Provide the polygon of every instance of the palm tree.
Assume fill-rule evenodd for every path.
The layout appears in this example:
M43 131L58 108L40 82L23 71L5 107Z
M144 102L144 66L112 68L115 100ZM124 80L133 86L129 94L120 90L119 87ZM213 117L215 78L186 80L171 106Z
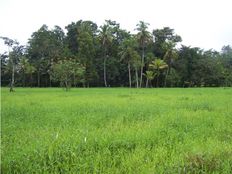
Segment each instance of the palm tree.
M149 85L149 82L151 87L152 87L152 83L151 82L154 78L156 74L152 71L146 71L146 74L144 74L147 79L146 82L146 89Z
M142 49L141 61L140 78L140 86L141 88L142 84L143 78L142 80L143 74L144 61L145 53L145 48L148 43L151 39L151 35L149 31L147 31L148 26L149 24L142 21L140 21L138 25L137 23L137 27L136 30L138 31L137 36L137 38L139 42L140 46Z
M139 86L139 85L138 70L141 65L140 57L137 51L136 50L132 50L131 53L131 63L135 71L136 88L140 87Z
M128 38L123 41L121 47L121 52L120 50L119 54L121 58L121 62L123 60L124 62L128 64L128 69L129 85L130 89L131 87L131 65L133 62L133 54L134 48L133 48L135 44L135 40L131 37L132 38Z
M163 70L169 67L168 66L164 61L165 60L161 60L160 58L158 58L153 61L152 62L149 66L151 68L155 70L157 74L157 79L156 84L157 88L159 84L159 78L161 70Z
M103 52L104 56L103 54L104 58L103 62L104 76L104 81L105 87L107 87L107 83L106 68L106 61L108 56L107 53L107 49L112 41L112 37L111 28L110 29L109 25L105 25L107 24L104 25L99 28L101 29L99 35L103 49L105 50Z
M175 59L176 60L178 57L178 55L176 50L172 48L169 48L166 52L163 59L164 59L164 60L167 64L168 66L166 74L164 86L166 86L166 81L167 77L170 73L170 70Z
M122 60L125 61L128 65L128 70L129 84L130 89L131 87L131 62L130 57L131 59L130 54L130 48L126 48L120 52L119 53L119 54L121 58L121 62Z

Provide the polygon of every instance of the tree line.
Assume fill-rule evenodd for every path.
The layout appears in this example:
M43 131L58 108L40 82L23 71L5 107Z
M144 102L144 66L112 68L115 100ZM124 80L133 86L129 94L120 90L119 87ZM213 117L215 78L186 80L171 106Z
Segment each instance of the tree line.
M132 34L128 31L121 28L119 23L107 19L102 26L98 27L95 22L79 20L70 24L65 27L66 33L61 27L57 26L50 30L45 24L31 35L26 46L21 45L16 41L6 37L1 37L8 48L8 51L0 55L1 59L1 86L10 86L10 91L13 91L13 86L32 87L53 87L62 86L67 89L72 86L91 87L134 87L138 88L145 87L191 87L232 86L232 49L230 45L224 46L220 52L213 50L204 50L198 47L193 47L181 45L182 39L180 35L175 34L174 29L167 27L160 29L155 29L150 33L148 29L149 24L141 21L135 26L136 33Z

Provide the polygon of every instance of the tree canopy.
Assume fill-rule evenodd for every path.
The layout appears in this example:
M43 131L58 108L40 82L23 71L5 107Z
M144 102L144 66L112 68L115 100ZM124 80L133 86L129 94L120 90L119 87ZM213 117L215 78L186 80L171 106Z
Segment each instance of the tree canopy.
M45 25L41 26L37 31L33 32L26 46L22 46L15 40L5 37L0 37L8 47L8 51L0 55L1 59L1 82L2 86L11 86L12 91L14 86L47 87L63 85L67 89L71 86L94 87L161 87L177 87L232 86L232 47L229 45L222 46L222 50L218 52L212 49L208 50L204 50L200 48L181 45L182 40L181 36L175 33L174 29L167 27L157 29L149 30L149 24L143 21L139 21L135 28L135 34L131 34L128 30L122 29L117 21L106 20L102 27L93 22L80 20L69 24L63 30L60 26L55 26L51 29Z

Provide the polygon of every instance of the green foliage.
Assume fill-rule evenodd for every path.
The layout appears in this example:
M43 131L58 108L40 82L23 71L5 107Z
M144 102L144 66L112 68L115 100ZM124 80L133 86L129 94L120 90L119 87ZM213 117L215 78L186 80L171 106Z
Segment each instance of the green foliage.
M145 77L147 78L146 86L147 88L149 84L148 84L149 82L152 88L151 80L152 81L153 80L156 74L157 73L155 73L152 71L146 71Z
M53 70L51 72L52 80L60 82L60 85L66 88L66 91L70 88L72 84L75 85L76 85L78 78L81 82L81 79L83 75L84 70L85 70L83 66L82 66L78 63L75 62L71 60L66 59L66 60L59 61L58 63L52 65L51 69Z
M145 50L148 45L148 44L152 42L152 37L150 33L147 29L149 24L144 22L145 21L141 21L137 24L137 28L136 29L138 32L136 36L137 36L137 39L140 47L142 51L141 52L141 60L140 77L140 87L142 87L143 79L143 73L144 69L143 69L145 65L145 52L146 52Z
M174 68L171 68L169 72L169 74L167 74L166 81L166 86L169 87L181 87L181 77L178 73Z
M6 88L2 88L1 139L1 173L123 173L217 173L230 174L232 170L232 110L231 106L232 88L226 88L152 89L142 89L108 88L74 89L67 93L55 88L17 88L17 92L13 94L8 92Z
M156 58L154 61L153 60L149 66L151 68L158 71L161 70L166 69L168 66L164 61L159 58Z
M36 68L37 74L37 86L41 86L41 83L44 83L44 81L50 81L46 86L51 86L51 81L50 73L49 73L52 63L56 63L58 60L62 60L65 56L64 53L64 33L62 29L58 26L55 26L53 30L49 30L47 25L43 25L38 31L34 32L29 40L29 46L27 49L28 54L26 55L28 58L30 63Z
M109 50L113 40L113 35L112 31L113 32L112 28L109 24L108 21L107 24L102 25L104 26L100 26L100 30L101 29L99 34L99 38L101 42L101 47L103 51L102 50L103 54L103 72L104 70L103 74L104 82L105 87L108 87L107 80L107 73L106 66L107 60L109 57Z
M30 64L28 59L26 57L22 57L20 60L18 69L21 75L21 78L23 83L23 87L27 86L26 85L26 79L27 79L26 75L30 76L29 81L30 81L30 85L32 85L32 75L36 70L36 68L32 65Z
M146 77L150 80L154 80L153 79L155 75L156 74L152 71L146 71L146 75L145 73Z
M149 24L141 20L136 26L136 33L132 34L126 30L122 29L117 21L106 20L104 24L99 27L94 22L80 20L71 23L65 27L66 33L60 26L54 26L51 30L45 24L32 34L28 42L27 47L23 48L15 41L6 37L0 37L8 47L9 51L0 56L2 65L1 70L1 84L4 86L15 83L18 86L29 86L39 87L58 86L58 82L52 81L51 72L52 65L69 58L79 63L85 67L81 81L83 87L98 87L103 86L108 87L116 86L145 87L146 82L143 78L147 71L151 70L149 66L158 57L169 66L162 69L152 69L159 74L149 83L154 84L156 80L156 87L192 87L196 86L200 87L209 86L232 86L232 48L228 45L223 47L220 53L212 49L208 50L204 50L196 47L179 46L182 40L180 36L176 34L172 28L166 27L159 29L154 29L151 34L149 30ZM27 59L29 64L35 68L32 73L25 74L24 59ZM14 44L16 47L13 51Z
M164 27L163 29L159 29L153 30L153 35L155 39L154 48L155 56L160 57L164 57L165 53L169 50L173 48L174 48L177 43L182 41L181 37L178 35L174 34L174 29L172 29L168 27Z
M138 31L137 36L137 38L141 47L141 48L145 48L150 41L151 43L152 38L150 32L147 30L148 28L149 23L145 23L144 21L140 21L137 25L137 26L136 30Z
M159 83L159 79L162 72L163 74L164 70L168 69L168 66L165 62L165 61L159 58L156 58L155 60L150 63L152 64L149 64L149 68L154 71L155 71L156 75L157 75L156 78L156 86L157 88L160 84Z
M85 85L89 86L89 82L90 83L97 77L98 77L96 70L96 66L94 64L95 51L94 40L94 34L92 30L91 29L91 25L85 22L82 22L81 26L80 24L80 28L78 31L78 36L77 40L79 44L78 51L78 56L80 59L80 63L84 65L85 66L84 79L83 79L85 83L84 82L84 87ZM86 83L88 84L85 84Z
M10 92L12 92L14 91L15 81L15 74L17 67L17 65L19 61L23 54L24 48L24 46L20 45L19 44L15 39L15 41L7 37L0 37L0 39L3 39L5 45L8 46L8 55L7 66L6 64L5 69L6 73L11 73L10 86ZM2 56L1 57L2 59Z
M222 48L222 52L221 57L222 55L222 62L221 60L223 67L224 67L222 71L224 79L225 79L224 84L226 86L232 86L232 50L231 46L227 45Z
M205 51L204 51L199 48L192 48L184 46L183 45L179 52L179 57L176 61L173 66L180 76L181 78L181 82L183 86L222 86L226 83L226 79L230 73L232 69L226 67L231 65L227 62L225 65L225 59L222 58L220 54L211 50Z

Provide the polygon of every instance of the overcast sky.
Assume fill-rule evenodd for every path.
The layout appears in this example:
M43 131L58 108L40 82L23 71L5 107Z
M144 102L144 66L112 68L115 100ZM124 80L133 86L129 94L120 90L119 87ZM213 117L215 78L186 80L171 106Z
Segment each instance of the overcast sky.
M174 31L181 36L183 40L182 44L195 47L196 46L206 49L214 48L219 52L223 45L232 45L232 0L0 0L0 36L4 36L16 39L22 44L26 44L28 39L34 31L38 30L44 23L51 28L55 25L59 25L63 28L72 22L75 22L81 19L96 22L99 26L103 24L105 19L109 19L117 21L121 26L121 28L134 32L137 23L141 20L150 23L149 30L160 28L168 26L176 30ZM3 43L1 40L0 45L0 52L4 51Z

